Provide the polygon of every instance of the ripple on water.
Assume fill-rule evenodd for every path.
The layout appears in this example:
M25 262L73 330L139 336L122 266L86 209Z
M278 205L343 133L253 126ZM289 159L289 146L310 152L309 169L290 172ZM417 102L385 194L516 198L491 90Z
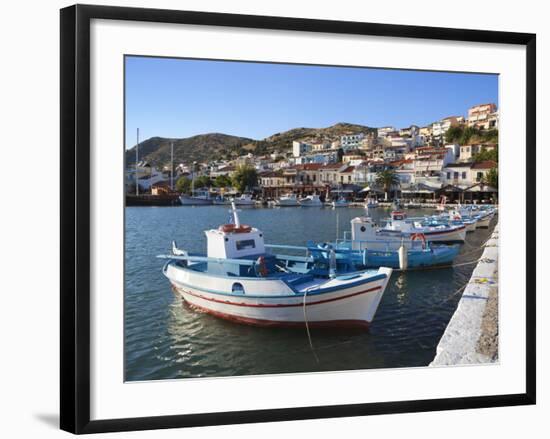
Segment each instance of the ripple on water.
M149 380L190 377L247 375L377 368L426 366L433 358L437 344L461 296L455 292L467 282L475 265L466 265L457 268L394 273L369 331L338 331L312 330L312 339L320 364L311 352L305 330L262 328L233 324L192 309L173 293L161 270L163 263L154 256L168 251L172 239L178 240L178 245L192 252L204 252L206 243L203 231L228 221L227 207L211 206L196 208L183 207L163 208L126 208L125 308L125 359L127 380ZM336 233L341 238L352 218L363 213L361 209L248 209L241 214L243 220L264 230L267 242L303 245L309 240L320 241L334 240ZM462 246L458 262L474 261L482 253L476 250L489 236L489 229L468 234L466 244ZM370 213L377 219L387 215L387 211L378 209ZM412 216L426 213L411 211Z

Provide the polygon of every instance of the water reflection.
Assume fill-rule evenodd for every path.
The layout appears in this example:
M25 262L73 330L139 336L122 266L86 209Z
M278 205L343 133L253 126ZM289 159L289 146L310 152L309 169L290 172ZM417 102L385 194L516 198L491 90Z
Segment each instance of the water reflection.
M286 373L376 368L426 366L434 356L435 348L459 298L455 293L469 278L474 265L443 269L394 273L369 331L346 331L312 330L312 340L319 363L312 354L305 329L258 328L231 323L194 310L184 304L171 290L168 282L161 273L162 263L154 255L166 252L172 239L176 239L179 246L193 252L204 252L206 243L203 231L228 221L227 206L208 206L197 208L181 207L159 208L126 208L125 344L126 380L143 380L191 377ZM260 209L250 208L241 214L242 220L264 230L267 243L304 245L308 240L330 241L335 239L337 223L339 238L349 229L351 219L364 213L363 209L304 209L298 208ZM480 255L476 249L489 235L489 230L481 230L469 235L467 243L461 250L462 261L473 260ZM375 221L387 216L388 212L382 209L371 209ZM423 215L426 211L411 211L409 215Z

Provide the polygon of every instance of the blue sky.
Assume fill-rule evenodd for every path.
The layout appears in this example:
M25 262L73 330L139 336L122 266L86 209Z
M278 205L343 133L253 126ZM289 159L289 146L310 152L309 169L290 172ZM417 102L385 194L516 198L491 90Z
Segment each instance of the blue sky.
M260 139L275 133L297 127L326 127L341 121L377 127L391 125L399 128L414 124L422 126L450 115L466 115L468 107L476 104L492 102L498 104L498 75L355 68L174 59L164 58L126 57L126 148L132 147L136 141L136 128L140 127L140 141L155 136L179 138L205 133L216 132Z

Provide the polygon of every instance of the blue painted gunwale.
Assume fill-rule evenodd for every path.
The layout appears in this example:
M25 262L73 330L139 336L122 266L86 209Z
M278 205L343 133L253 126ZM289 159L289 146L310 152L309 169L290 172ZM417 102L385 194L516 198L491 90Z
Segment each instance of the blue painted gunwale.
M286 282L282 279L256 278L234 276L236 277L231 277L231 280L239 281L240 280L246 280L265 281L280 280L286 284L295 294L294 296L284 295L261 295L239 294L230 293L187 284L178 280L177 283L183 286L199 290L203 292L225 296L256 299L286 299L296 297L303 297L304 293L296 290L296 288ZM376 274L366 279L346 284L344 288L349 288L357 286L364 285L381 280L387 277L385 274ZM334 286L308 292L306 296L318 296L340 290L343 286ZM168 266L176 261L168 261L163 268L163 273L167 278L166 273ZM178 265L177 269L192 271L196 273L200 273ZM225 278L224 276L212 275L212 277ZM351 275L355 273L347 273L342 277ZM354 274L362 273L360 271Z

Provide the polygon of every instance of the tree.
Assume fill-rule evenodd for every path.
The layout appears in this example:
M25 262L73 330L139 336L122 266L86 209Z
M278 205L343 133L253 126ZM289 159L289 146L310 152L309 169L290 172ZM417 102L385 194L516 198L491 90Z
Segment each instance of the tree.
M194 187L198 188L210 187L212 186L212 182L209 176L201 176L195 179Z
M228 176L224 175L218 175L214 180L214 186L217 187L222 188L229 187L233 184L231 180Z
M462 127L460 126L452 126L446 131L445 136L445 141L448 143L457 143L462 136L464 131Z
M183 176L176 181L176 190L181 193L189 193L191 188L191 182L187 177Z
M459 145L465 145L469 144L474 137L479 135L480 134L479 130L473 127L466 127L463 131L458 141Z
M234 187L240 192L244 192L248 188L252 188L256 186L258 181L258 175L256 169L252 167L247 165L243 165L238 168L235 172L232 177L232 182Z
M489 160L494 161L498 163L498 148L494 148L496 149L489 150L483 149L479 152L475 154L474 154L473 158L474 162L479 162Z
M399 185L400 181L397 175L392 169L387 169L377 173L375 182L384 189L386 201L388 197L388 192L391 190L392 186L396 186Z
M498 189L498 168L494 168L490 169L487 173L485 177L485 180L488 185L497 189Z

